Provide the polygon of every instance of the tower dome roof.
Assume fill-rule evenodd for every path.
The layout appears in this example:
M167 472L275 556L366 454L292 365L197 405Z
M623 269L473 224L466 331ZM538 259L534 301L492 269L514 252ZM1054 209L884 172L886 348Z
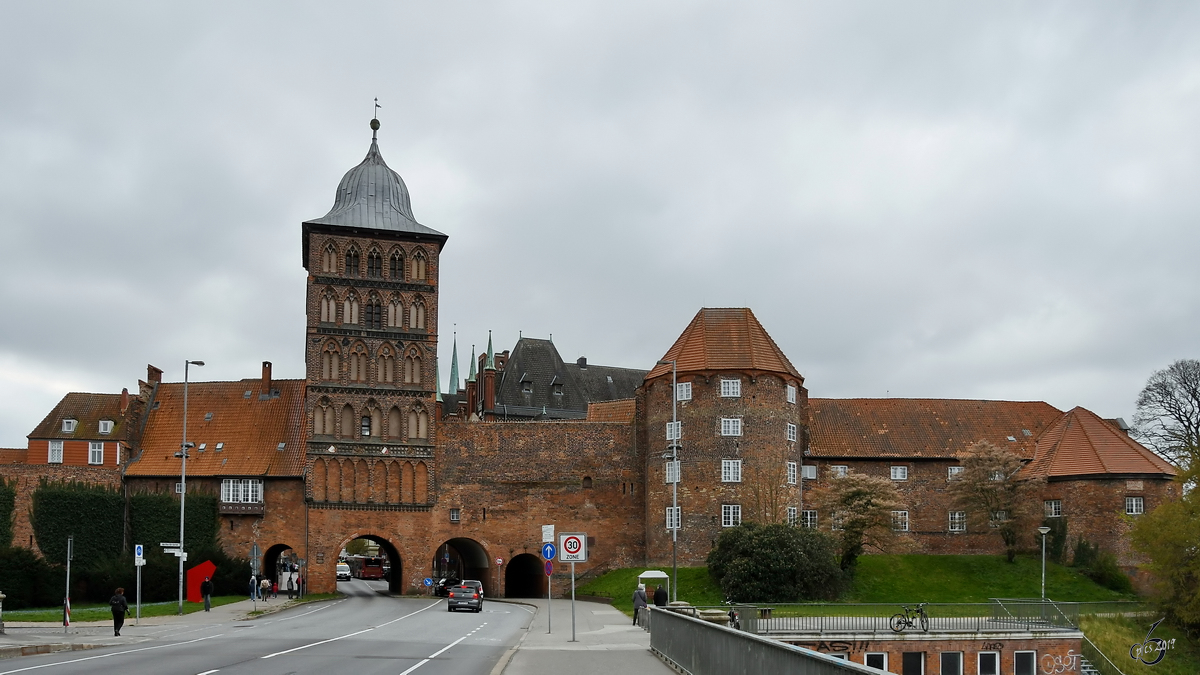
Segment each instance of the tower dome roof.
M401 177L387 166L379 150L376 135L373 130L371 145L364 160L345 174L338 186L333 207L326 215L306 222L310 224L373 229L433 236L445 239L446 235L418 223L412 214L409 193ZM378 120L372 120L372 129L377 130L379 126Z

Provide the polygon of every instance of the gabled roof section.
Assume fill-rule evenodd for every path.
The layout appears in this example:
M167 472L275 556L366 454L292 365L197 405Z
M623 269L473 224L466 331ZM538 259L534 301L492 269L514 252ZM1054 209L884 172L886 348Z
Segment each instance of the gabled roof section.
M196 445L189 454L187 475L293 477L302 475L305 454L304 439L304 412L305 382L301 380L273 380L270 385L279 395L261 391L263 383L260 378L229 382L193 382L188 385L188 440ZM155 399L157 406L150 410L138 457L129 464L126 474L132 476L174 476L180 472L180 460L174 456L182 442L183 400L183 383L161 383ZM260 392L268 395L260 399Z
M748 308L702 308L661 360L675 360L678 372L734 370L771 372L788 374L802 381L802 377ZM671 372L671 365L657 365L645 376L646 381Z
M1063 414L1045 402L1027 402L939 399L831 399L811 398L810 452L815 457L908 458L954 458L978 441L985 441L1010 450L1023 458L1032 458L1038 437Z
M30 439L73 440L127 440L127 432L124 415L121 410L121 394L82 393L73 392L65 395L55 407L28 436ZM109 434L99 434L99 423L102 419L113 421L113 428ZM73 432L64 432L62 421L66 419L74 419L77 423Z
M1028 473L1036 476L1055 477L1106 474L1159 474L1171 476L1177 474L1174 467L1116 427L1087 409L1076 407L1063 415L1037 440L1035 459L1024 469Z

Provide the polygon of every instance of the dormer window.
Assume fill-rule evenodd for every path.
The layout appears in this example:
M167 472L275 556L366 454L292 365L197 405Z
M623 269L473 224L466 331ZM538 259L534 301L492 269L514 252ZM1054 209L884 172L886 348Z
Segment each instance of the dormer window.
M562 384L553 384L553 394L556 396L562 396L564 392Z
M522 392L525 394L533 394L533 385L531 381L522 381Z
M99 420L99 433L102 435L107 435L112 432L113 424L112 420Z
M62 432L67 433L72 433L75 431L77 424L77 420L69 418L62 420Z

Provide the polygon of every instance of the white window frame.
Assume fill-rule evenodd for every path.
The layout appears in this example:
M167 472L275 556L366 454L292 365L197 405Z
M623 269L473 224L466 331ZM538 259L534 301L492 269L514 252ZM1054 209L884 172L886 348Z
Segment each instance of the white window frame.
M742 419L739 417L724 417L720 419L721 425L721 435L728 437L740 437L742 434Z
M787 423L786 428L786 437L787 441L792 442L796 442L798 437L797 430L797 425L793 423Z
M449 508L449 518L450 522L455 523L461 522L461 509L457 508Z
M726 483L738 483L742 482L742 459L722 459L721 470L721 482Z
M892 527L893 531L905 532L909 531L909 511L905 510L893 510L891 513Z
M798 514L798 509L794 506L787 506L786 511L787 525L795 526L799 523Z
M940 652L938 661L939 667L939 672L945 675L964 675L964 653L961 651L947 651L945 652ZM956 673L946 668L945 659L948 656L952 656L957 657Z
M786 399L787 403L794 404L797 402L797 387L792 384L786 384Z
M175 486L174 490L176 494L182 494L183 490L183 483L181 482L175 482Z
M1016 650L1014 653L1014 671L1015 675L1036 675L1037 671L1037 650ZM1023 654L1031 654L1033 661L1033 669L1028 672L1027 674L1017 670L1017 658Z
M904 481L908 480L908 466L904 465L892 465L890 468L890 472L891 480L896 481Z
M881 656L883 660L882 667L878 669L886 672L888 667L888 652L868 652L864 654L864 665L866 665L869 657L876 656ZM872 665L867 667L873 667Z
M805 464L801 466L801 478L804 480L817 480L817 465L813 464Z
M838 478L845 477L848 473L848 466L844 465L830 465L828 468L830 478Z
M1144 514L1144 498L1140 496L1127 496L1125 499L1125 510L1127 515L1140 515Z
M792 461L788 461L786 466L787 470L787 483L790 485L795 485L798 481L798 467L797 462Z
M679 460L665 461L664 468L664 482L667 484L676 483L680 482L680 464Z
M47 464L63 464L63 441L59 440L50 440L48 446Z
M263 503L263 481L259 479L246 479L228 478L221 481L221 502L226 503Z
M814 509L806 509L801 512L801 518L800 523L802 527L814 529L818 526L818 512Z
M666 530L668 531L680 529L680 519L681 507L676 506L671 508L670 506L665 508L665 518Z
M692 400L692 382L676 382L676 401L687 401Z
M104 442L89 441L88 465L103 465L104 461Z
M949 511L948 520L948 532L966 532L967 528L967 524L966 511Z
M741 398L741 378L736 379L722 378L720 381L720 396L723 398Z
M848 653L842 652L827 652L826 655L831 657L837 659L845 661L849 661L849 657Z
M990 512L990 516L989 525L994 528L999 526L1008 520L1008 515L1007 510L998 510Z
M741 507L737 504L722 504L722 527L734 527L741 524Z
M98 426L98 430L101 435L107 435L111 434L113 427L113 421L109 420L100 420Z
M682 421L666 422L666 440L671 441L677 441L681 440L681 429Z
M948 469L948 475L947 480L955 480L964 472L964 467L960 466L949 466Z
M980 651L977 655L977 665L976 672L980 675L1000 675L1001 667L1001 653L997 651ZM995 659L995 669L989 673L983 671L982 665L985 655L992 655Z
M1046 518L1055 518L1062 517L1062 504L1060 499L1053 499L1049 500L1044 500L1044 514Z

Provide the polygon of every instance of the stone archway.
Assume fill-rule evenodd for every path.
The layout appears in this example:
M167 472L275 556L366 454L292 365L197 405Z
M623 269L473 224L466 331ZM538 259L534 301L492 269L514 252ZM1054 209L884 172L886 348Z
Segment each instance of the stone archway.
M379 545L381 555L387 558L390 571L387 577L389 592L399 594L404 592L402 559L396 546L382 536L366 533L354 535L343 540L334 551L335 561L339 552L350 542L356 539L365 539Z
M546 592L544 568L542 560L539 556L527 553L523 553L515 556L509 561L505 571L504 579L505 583L505 597L510 598L546 597Z
M436 577L452 575L461 580L479 580L483 585L485 596L494 595L489 572L490 565L487 551L481 544L472 538L451 538L443 543L434 551L432 570Z
M298 552L289 545L284 543L280 543L269 547L264 553L259 575L269 578L273 583L277 583L280 593L286 593L286 583L290 577L293 581L294 588L298 590L299 583L298 574L298 567L299 557Z

